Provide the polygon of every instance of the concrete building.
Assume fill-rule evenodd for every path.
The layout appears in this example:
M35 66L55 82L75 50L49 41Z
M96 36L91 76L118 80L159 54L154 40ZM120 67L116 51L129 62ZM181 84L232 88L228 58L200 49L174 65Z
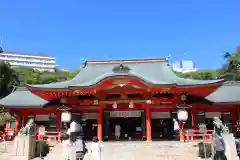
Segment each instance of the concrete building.
M176 62L172 63L172 67L174 71L185 73L197 71L197 67L196 69L195 64L193 61L187 60L183 60Z
M56 68L56 59L57 58L42 54L30 54L26 53L10 52L0 52L0 61L2 60L8 63L13 67L26 67L36 69L41 71L45 71L54 72Z

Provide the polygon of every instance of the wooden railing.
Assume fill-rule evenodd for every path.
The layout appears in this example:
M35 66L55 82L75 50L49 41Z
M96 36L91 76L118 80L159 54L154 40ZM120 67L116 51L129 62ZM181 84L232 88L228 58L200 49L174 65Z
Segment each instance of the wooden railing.
M212 136L213 130L208 130L204 133L199 130L186 130L185 133L185 141L188 142L202 142L200 141L210 142L212 140Z

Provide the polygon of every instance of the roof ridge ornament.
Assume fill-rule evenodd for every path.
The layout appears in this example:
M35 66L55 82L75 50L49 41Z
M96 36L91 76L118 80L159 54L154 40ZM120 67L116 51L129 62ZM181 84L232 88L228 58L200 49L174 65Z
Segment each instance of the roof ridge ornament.
M116 73L127 73L131 70L127 65L126 67L123 63L125 62L121 61L117 66L113 67L112 71Z

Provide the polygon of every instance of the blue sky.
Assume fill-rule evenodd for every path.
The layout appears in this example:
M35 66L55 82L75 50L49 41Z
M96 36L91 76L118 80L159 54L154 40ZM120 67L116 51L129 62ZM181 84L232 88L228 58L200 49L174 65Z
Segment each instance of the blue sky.
M45 53L56 57L59 65L70 70L79 66L81 62L81 58L88 59L117 59L140 58L150 58L167 57L170 53L172 56L172 60L186 59L195 61L198 68L207 69L215 69L223 64L222 53L226 51L234 52L237 44L240 44L240 22L239 20L240 12L239 8L240 4L239 0L222 1L212 0L183 0L179 1L175 0L87 0L43 0L39 1L27 0L18 1L8 0L0 0L0 17L1 21L0 30L0 36L3 42L3 47L5 51L15 51L31 53Z

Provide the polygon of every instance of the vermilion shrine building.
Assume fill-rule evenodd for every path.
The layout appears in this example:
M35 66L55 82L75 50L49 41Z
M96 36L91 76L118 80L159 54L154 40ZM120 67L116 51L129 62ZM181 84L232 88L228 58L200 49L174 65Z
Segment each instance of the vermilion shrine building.
M62 125L61 120L61 112L66 109L74 114L79 114L87 120L86 132L96 134L101 141L106 136L111 137L114 132L113 129L115 124L120 124L124 137L141 138L146 137L147 142L153 139L166 138L168 134L160 135L172 126L172 119L177 117L177 112L179 108L185 108L189 114L189 118L184 128L197 130L200 123L208 123L207 127L211 129L212 116L220 116L225 124L229 126L231 132L236 135L236 120L240 118L239 110L240 108L240 85L236 83L225 83L224 80L193 80L181 78L175 75L170 66L167 59L138 59L136 60L86 61L79 74L71 80L55 83L39 85L27 85L18 89L6 97L0 100L0 106L8 110L17 117L15 120L6 124L6 130L13 129L16 133L22 125L26 123L27 119L32 116L37 124L47 126L47 133L53 132L57 134L61 132ZM180 128L180 137L182 141L184 138ZM92 128L96 125L96 130Z

